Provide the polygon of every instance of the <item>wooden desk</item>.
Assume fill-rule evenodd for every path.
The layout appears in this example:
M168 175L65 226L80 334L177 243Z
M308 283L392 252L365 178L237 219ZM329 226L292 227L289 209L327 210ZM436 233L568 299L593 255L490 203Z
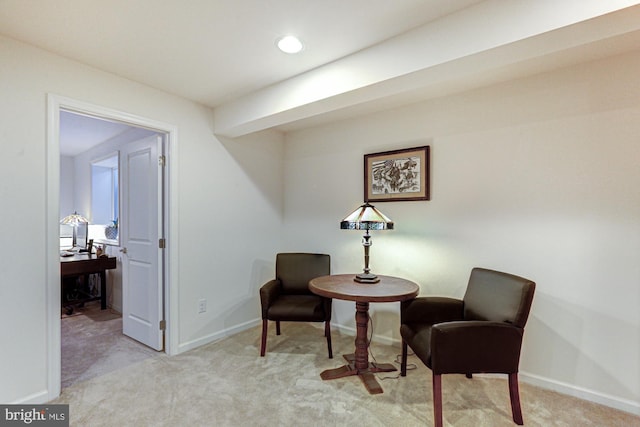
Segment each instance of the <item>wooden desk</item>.
M370 302L395 302L407 300L416 297L419 291L418 285L413 282L400 278L388 276L378 276L381 280L377 283L360 283L353 280L354 274L324 276L313 279L309 282L309 289L314 293L326 297L352 301L356 302L356 326L355 353L343 355L348 364L338 368L325 370L320 374L323 380L335 379L358 374L370 394L384 393L381 387L373 374L377 372L387 372L397 370L392 364L368 363L368 347L367 332L369 317L368 311Z
M79 276L83 276L86 278L90 274L100 274L101 293L100 297L102 310L106 309L107 302L106 279L106 269L116 269L116 257L98 257L84 253L66 257L60 257L60 264L61 278ZM61 292L64 287L61 283Z

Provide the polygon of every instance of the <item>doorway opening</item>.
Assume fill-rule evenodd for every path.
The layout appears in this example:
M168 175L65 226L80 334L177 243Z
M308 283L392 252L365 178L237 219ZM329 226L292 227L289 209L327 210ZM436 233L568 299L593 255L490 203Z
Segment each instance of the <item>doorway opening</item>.
M174 143L176 130L173 126L49 94L47 174L48 181L47 220L47 242L48 358L49 362L48 387L50 400L57 397L63 387L78 379L78 371L85 371L84 377L108 372L113 367L120 367L131 356L170 354L169 265L169 161L170 144ZM91 220L95 211L95 221L89 225L88 240L94 239L93 256L97 256L95 248L99 247L105 256L119 259L117 269L108 272L106 299L109 305L105 311L98 301L87 302L76 315L63 320L59 252L61 245L59 220L70 209L81 212ZM83 346L73 334L72 322L82 329L86 338L104 335L95 341L102 344ZM134 245L148 240L147 260L127 250L127 244ZM62 379L63 351L76 360L64 370L71 377ZM146 294L128 289L131 283L143 283L151 290ZM134 332L123 335L127 321L134 324ZM150 233L138 225L146 222L154 224ZM140 194L152 194L141 203ZM92 359L100 362L93 366L86 366ZM63 335L76 342L62 342ZM125 232L113 233L114 225ZM146 278L141 274L142 269L150 272ZM80 350L90 350L79 358ZM109 331L115 336L106 340ZM155 307L149 314L148 306ZM139 269L146 262L146 268Z
M124 301L130 305L140 303L132 301L125 301L123 268L126 255L119 231L130 219L128 215L121 216L120 177L131 180L131 173L121 174L126 156L121 157L119 153L127 153L129 145L148 138L164 139L163 133L127 124L62 109L60 113L60 130L59 134L61 162L60 173L60 218L72 212L77 212L90 219L86 238L93 242L91 250L105 256L117 259L117 268L105 271L107 307L103 309L93 301L85 302L77 296L92 296L100 293L100 287L93 282L101 280L99 275L88 276L85 284L83 276L63 279L61 296L63 308L61 327L62 389L80 380L86 380L153 356L155 352L145 345L154 346L153 350L163 351L162 342L158 344L145 342L144 336L138 341L124 337L123 313ZM129 212L127 201L123 200L122 214ZM128 298L140 298L144 296L129 291ZM159 200L149 202L160 205L163 197L160 188ZM122 182L123 187L130 187L129 183ZM66 249L61 240L61 250ZM74 299L81 302L73 304Z

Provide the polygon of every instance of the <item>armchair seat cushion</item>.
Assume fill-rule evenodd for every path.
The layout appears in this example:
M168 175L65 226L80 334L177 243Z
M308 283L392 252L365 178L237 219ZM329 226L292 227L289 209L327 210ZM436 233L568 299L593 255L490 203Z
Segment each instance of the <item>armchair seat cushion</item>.
M426 324L415 323L411 324L402 324L400 330L401 337L409 346L414 352L414 353L426 366L431 367L431 335L432 325Z
M313 295L281 295L278 299L274 301L267 311L267 319L277 321L298 321L321 322L325 320L326 316L323 306L324 302L321 297Z

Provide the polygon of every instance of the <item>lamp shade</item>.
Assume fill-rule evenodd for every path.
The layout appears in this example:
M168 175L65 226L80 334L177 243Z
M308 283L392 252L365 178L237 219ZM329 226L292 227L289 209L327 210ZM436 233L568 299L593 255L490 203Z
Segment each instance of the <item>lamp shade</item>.
M391 220L372 205L368 203L364 203L340 222L340 229L361 230L379 230L394 229L394 222Z
M90 222L86 218L79 214L78 214L76 210L74 213L67 216L63 218L60 222L60 224L67 225L78 225L81 223L86 223Z

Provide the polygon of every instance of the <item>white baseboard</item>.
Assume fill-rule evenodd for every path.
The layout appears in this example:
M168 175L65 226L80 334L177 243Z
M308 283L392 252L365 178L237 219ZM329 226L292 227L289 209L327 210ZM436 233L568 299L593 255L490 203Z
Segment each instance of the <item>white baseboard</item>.
M256 319L231 327L215 333L198 338L198 339L179 344L177 354L179 354L196 348L219 340L233 335L261 324L261 319Z
M567 395L621 410L636 415L640 415L640 402L635 402L630 400L624 399L565 383L526 372L520 371L519 375L519 379L523 382L561 393Z
M385 336L377 335L374 334L371 338L372 341L378 343L386 345L395 345L400 346L400 341L401 340ZM355 328L337 324L332 323L331 327L338 330L342 333L352 336L356 337L356 330Z
M43 404L49 401L49 394L47 390L43 390L17 400L10 403L12 404Z

